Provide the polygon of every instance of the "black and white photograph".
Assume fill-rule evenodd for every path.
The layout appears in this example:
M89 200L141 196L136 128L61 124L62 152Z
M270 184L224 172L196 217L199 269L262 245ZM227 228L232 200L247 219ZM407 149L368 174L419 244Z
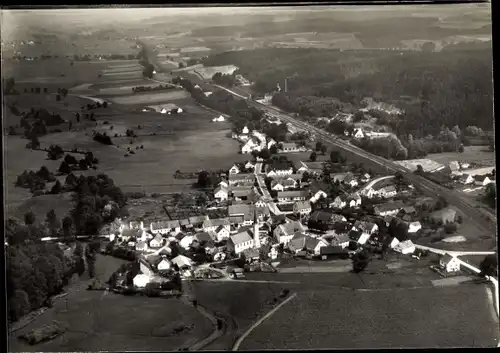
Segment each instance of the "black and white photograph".
M500 347L497 242L492 6L489 1L437 3L353 3L235 4L5 6L0 10L1 42L5 302L8 352L236 351L338 349L483 348Z

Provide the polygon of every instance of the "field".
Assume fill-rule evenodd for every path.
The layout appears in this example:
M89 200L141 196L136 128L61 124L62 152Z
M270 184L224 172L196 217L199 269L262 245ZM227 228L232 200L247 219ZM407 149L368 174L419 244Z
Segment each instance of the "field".
M258 283L226 282L192 282L192 293L201 305L209 309L219 316L228 321L229 332L203 349L210 350L230 350L238 336L242 334L251 324L275 305L273 299L278 296L283 289L287 288L285 284Z
M481 165L488 166L495 165L495 156L494 152L489 151L488 146L468 146L464 148L464 153L455 152L431 154L428 157L434 161L441 164L446 165L453 161L465 162L470 163L475 163Z
M240 350L271 349L307 349L395 348L495 347L498 337L497 321L492 305L489 301L484 286L464 286L432 288L370 291L331 290L299 291L298 296L255 329L242 343Z
M437 162L430 158L425 158L427 159L417 159L400 161L396 161L394 162L408 169L413 172L417 169L417 165L421 165L424 171L425 172L429 172L434 170L443 166L443 164Z
M223 74L231 74L236 70L239 68L233 65L226 65L224 66L220 66L204 67L195 69L194 72L200 75L203 79L208 80L212 78L215 73L220 72Z
M182 90L169 90L162 92L158 92L143 94L138 94L127 96L122 96L110 98L111 102L122 105L134 105L159 103L182 99L186 98L190 95L186 91Z
M86 351L175 350L208 336L212 331L212 325L193 308L173 299L138 297L129 297L111 293L80 290L79 292L70 290L68 297L68 311L66 311L64 299L57 301L54 307L26 327L16 332L14 336L9 337L9 351L19 352L38 351ZM53 319L70 324L70 330L52 341L33 346L28 345L16 339L16 336L45 324L49 324ZM124 261L108 257L99 256L96 266L100 279L107 280L111 274ZM192 329L180 334L170 334L175 327L192 325Z

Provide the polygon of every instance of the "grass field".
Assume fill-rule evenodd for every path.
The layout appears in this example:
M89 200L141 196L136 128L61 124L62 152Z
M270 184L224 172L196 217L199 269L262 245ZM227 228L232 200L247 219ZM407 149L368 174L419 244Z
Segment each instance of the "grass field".
M271 349L307 349L393 348L495 347L498 337L497 320L491 304L489 303L484 286L453 286L451 287L372 291L322 290L304 291L256 328L241 345L240 350Z
M211 324L193 308L185 305L176 299L150 298L144 297L129 297L111 293L88 291L70 291L68 297L68 309L66 313L64 299L56 302L55 306L26 327L17 332L15 336L49 323L53 320L64 322L70 325L70 330L52 341L33 346L22 343L13 336L9 337L9 351L82 351L175 350L192 342L202 339L210 334L212 330ZM105 281L124 261L109 257L99 256L96 265L97 276ZM192 329L180 334L171 334L172 329L180 325L193 325Z
M219 339L203 349L210 350L230 350L238 336L242 334L251 324L275 305L273 299L278 296L283 289L287 288L286 285L265 283L220 282L193 282L192 285L194 295L198 301L202 306L206 307L229 322L230 331Z
M466 146L463 153L456 152L452 153L446 153L430 154L428 158L439 163L446 165L453 161L466 162L470 163L471 162L486 166L495 165L495 156L494 152L489 151L488 146Z
M215 73L220 72L223 74L232 74L235 70L239 69L236 66L232 65L225 65L223 66L204 67L195 69L194 71L202 76L202 78L206 80L210 80L213 76Z
M190 95L186 91L182 90L167 90L169 91L158 92L152 93L140 94L110 98L111 102L118 104L125 105L134 105L159 103L182 99L186 98Z

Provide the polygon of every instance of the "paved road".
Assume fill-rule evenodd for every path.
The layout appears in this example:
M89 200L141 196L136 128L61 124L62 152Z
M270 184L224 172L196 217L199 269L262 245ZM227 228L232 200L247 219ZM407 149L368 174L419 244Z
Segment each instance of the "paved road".
M375 184L383 180L394 178L393 174L388 176L385 176L377 178L371 181L367 184L359 191L361 195L363 195L369 191L371 189L372 189Z

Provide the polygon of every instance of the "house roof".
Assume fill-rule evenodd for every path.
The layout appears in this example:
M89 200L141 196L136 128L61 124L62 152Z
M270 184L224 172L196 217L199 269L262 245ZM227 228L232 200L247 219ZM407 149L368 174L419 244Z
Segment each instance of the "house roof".
M215 233L217 234L221 232L222 230L226 229L226 227L222 225L220 225L215 229Z
M462 174L459 178L459 180L465 181L466 180L470 177L472 177L468 174Z
M346 254L346 252L342 247L338 246L335 246L329 245L320 248L320 255L331 255Z
M319 239L308 236L306 236L305 241L305 248L310 251L313 251L316 247L318 244L323 243L325 242ZM325 245L326 247L326 244Z
M135 237L141 235L142 231L135 229L126 229L122 231L122 236L125 237Z
M386 203L378 205L377 204L374 208L376 212L383 212L396 210L401 208L404 207L403 203L400 201L396 201L394 202Z
M229 181L238 181L251 180L255 180L255 174L249 173L240 173L238 174L230 174L229 177Z
M252 239L253 234L251 234L250 230L245 230L247 231L240 232L236 234L230 236L230 240L232 241L234 245L236 245L244 243L248 241L252 241L253 237Z
M398 248L401 249L414 247L414 245L412 241L410 240L404 240L406 241L399 242L397 245Z
M292 168L293 168L293 163L289 161L286 161L276 160L268 164L268 171L287 171Z
M421 223L418 221L413 222L409 223L409 226L413 226L418 227L420 226L421 228Z
M279 227L282 231L284 233L287 235L290 235L299 232L303 232L305 229L303 225L298 221L294 221L279 225Z
M251 205L247 204L244 204L240 203L242 204L237 204L229 205L228 208L228 213L230 216L235 215L242 215L253 214L253 210Z
M232 193L234 197L246 197L251 196L253 192L253 188L251 187L235 187L231 188L231 193Z
M373 231L377 226L375 223L369 222L360 221L356 221L354 224L354 226L360 230L364 231L369 232Z
M160 243L162 243L163 239L163 237L159 234L158 234L151 240L154 240Z
M227 194L228 193L228 189L222 185L218 186L214 191L215 195L216 194L221 191Z
M458 161L451 161L449 164L450 169L454 171L458 170L460 169L460 165L459 165Z
M489 179L489 177L485 175L475 175L474 178L475 181L483 182L485 179Z
M363 233L364 232L353 230L351 230L348 234L349 239L356 241L359 240L359 239Z
M293 191L279 191L278 194L278 198L286 198L303 197L307 197L309 193L307 190L295 190Z
M344 194L340 194L342 195L338 195L334 200L334 202L346 202L348 198L348 196Z
M226 226L230 225L230 222L228 217L224 217L226 218L210 219L206 220L203 224L203 227L213 227Z
M342 182L348 177L352 177L352 173L348 172L349 173L332 173L331 172L330 177L333 181L337 181Z
M244 254L246 258L258 258L260 255L259 250L254 248L248 248L243 251L243 255Z
M177 256L171 260L173 264L175 264L179 267L187 266L191 266L193 263L193 261L189 258L183 255L179 255Z
M391 185L384 187L378 190L381 192L383 192L390 193L397 192L397 191L394 185Z
M183 225L185 226L190 224L190 223L189 219L182 219L180 220L179 221L180 225L183 226Z
M306 242L306 236L301 232L296 232L293 237L290 241L288 245L289 248L294 251L302 250L305 246Z
M402 210L403 211L406 213L412 213L416 212L416 209L412 206L406 206L408 207L403 207Z
M350 238L346 235L335 235L332 240L332 244L340 244L351 241L350 240Z
M311 204L309 200L308 202L307 200L305 201L299 201L295 202L294 206L297 210L301 211L300 210L310 209L311 208Z
M332 220L333 213L329 211L319 210L317 210L312 213L309 218L312 222L313 221L324 223L331 222Z
M230 216L229 218L231 223L237 223L239 224L243 222L244 220L244 216L242 215L237 215L233 216Z
M288 148L296 148L298 147L296 143L290 142L283 142L282 145L283 149Z
M213 239L211 234L208 232L202 232L195 234L195 236L194 236L197 241L200 242L204 241L208 243L213 243Z
M151 224L154 230L155 229L164 229L171 228L169 229L175 228L180 226L179 220L172 220L168 221L160 221L152 222Z
M447 254L446 254L441 257L440 262L444 263L446 265L454 259L451 255Z
M202 215L200 216L195 216L189 217L189 222L192 224L201 224L205 221L209 219L208 215Z
M136 248L145 248L147 247L147 243L143 241L138 241L136 244Z

